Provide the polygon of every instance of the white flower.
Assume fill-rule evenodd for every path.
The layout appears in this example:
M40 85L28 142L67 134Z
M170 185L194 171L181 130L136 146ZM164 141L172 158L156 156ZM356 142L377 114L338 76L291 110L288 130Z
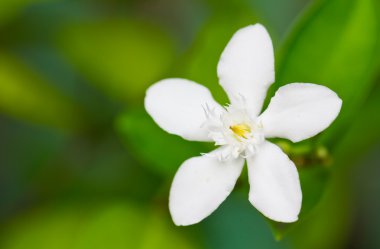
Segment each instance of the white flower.
M224 108L215 101L207 88L191 81L183 79L165 79L155 84L148 89L145 100L145 108L159 126L166 131L188 140L213 142L220 147L210 153L189 159L183 163L177 172L171 187L169 206L174 223L178 225L187 225L198 223L213 212L226 198L231 192L242 170L246 159L247 163L250 187L249 200L264 216L279 222L295 222L301 209L302 196L298 174L295 165L280 148L265 139L275 137L288 139L295 143L316 135L328 127L337 116L342 104L341 99L331 90L323 86L307 83L293 83L279 88L266 110L260 114L267 90L274 81L274 59L272 42L265 28L260 23L240 29L232 38L223 52L218 65L217 71L220 82L232 103ZM170 153L170 148L161 148L164 153ZM160 147L160 140L156 143Z

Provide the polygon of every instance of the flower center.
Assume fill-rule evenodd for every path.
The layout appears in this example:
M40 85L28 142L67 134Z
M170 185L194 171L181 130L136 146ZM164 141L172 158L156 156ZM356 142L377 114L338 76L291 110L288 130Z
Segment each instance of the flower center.
M247 134L251 133L251 127L247 124L243 123L239 123L241 124L232 125L229 127L233 132L235 135L241 138L247 139Z
M230 105L221 110L219 109L212 109L207 106L204 106L206 117L204 125L208 130L210 138L215 141L215 145L221 146L220 153L216 156L221 160L227 160L231 158L244 157L244 158L249 157L255 154L261 144L265 139L262 126L260 121L256 120L256 117L251 117L246 108L242 105Z

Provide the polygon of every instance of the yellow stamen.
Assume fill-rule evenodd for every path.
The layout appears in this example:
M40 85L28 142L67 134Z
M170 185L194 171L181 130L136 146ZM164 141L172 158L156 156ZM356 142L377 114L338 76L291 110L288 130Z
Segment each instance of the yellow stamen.
M251 132L251 129L249 125L243 123L239 124L233 125L229 127L234 133L234 134L238 136L246 139L247 138L246 135Z

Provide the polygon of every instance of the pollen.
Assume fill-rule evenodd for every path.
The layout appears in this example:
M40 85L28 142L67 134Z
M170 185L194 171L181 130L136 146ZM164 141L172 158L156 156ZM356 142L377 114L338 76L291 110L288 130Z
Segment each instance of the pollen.
M244 123L239 124L233 125L229 127L233 132L233 133L239 137L246 139L248 134L251 133L251 127L248 125Z

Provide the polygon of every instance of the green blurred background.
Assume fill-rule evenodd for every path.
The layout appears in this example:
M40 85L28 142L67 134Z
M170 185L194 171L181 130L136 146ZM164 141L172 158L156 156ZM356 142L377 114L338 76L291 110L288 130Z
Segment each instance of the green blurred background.
M380 2L376 0L169 0L128 1L116 0L0 0L0 248L9 249L125 248L142 249L243 249L248 248L271 249L376 249L380 248L380 30ZM212 145L184 141L161 130L143 110L143 99L146 88L157 80L168 77L185 77L206 85L221 103L228 101L217 81L216 66L223 48L237 29L259 22L266 26L273 40L276 57L276 82L270 90L268 98L282 85L292 82L309 82L322 84L336 91L344 102L341 114L331 127L317 137L296 145L284 140L275 140L299 167L304 199L300 220L293 224L279 224L265 219L248 201L248 180L244 172L233 193L214 214L199 224L188 227L176 227L171 221L167 206L170 183L181 162L188 158L210 150Z

